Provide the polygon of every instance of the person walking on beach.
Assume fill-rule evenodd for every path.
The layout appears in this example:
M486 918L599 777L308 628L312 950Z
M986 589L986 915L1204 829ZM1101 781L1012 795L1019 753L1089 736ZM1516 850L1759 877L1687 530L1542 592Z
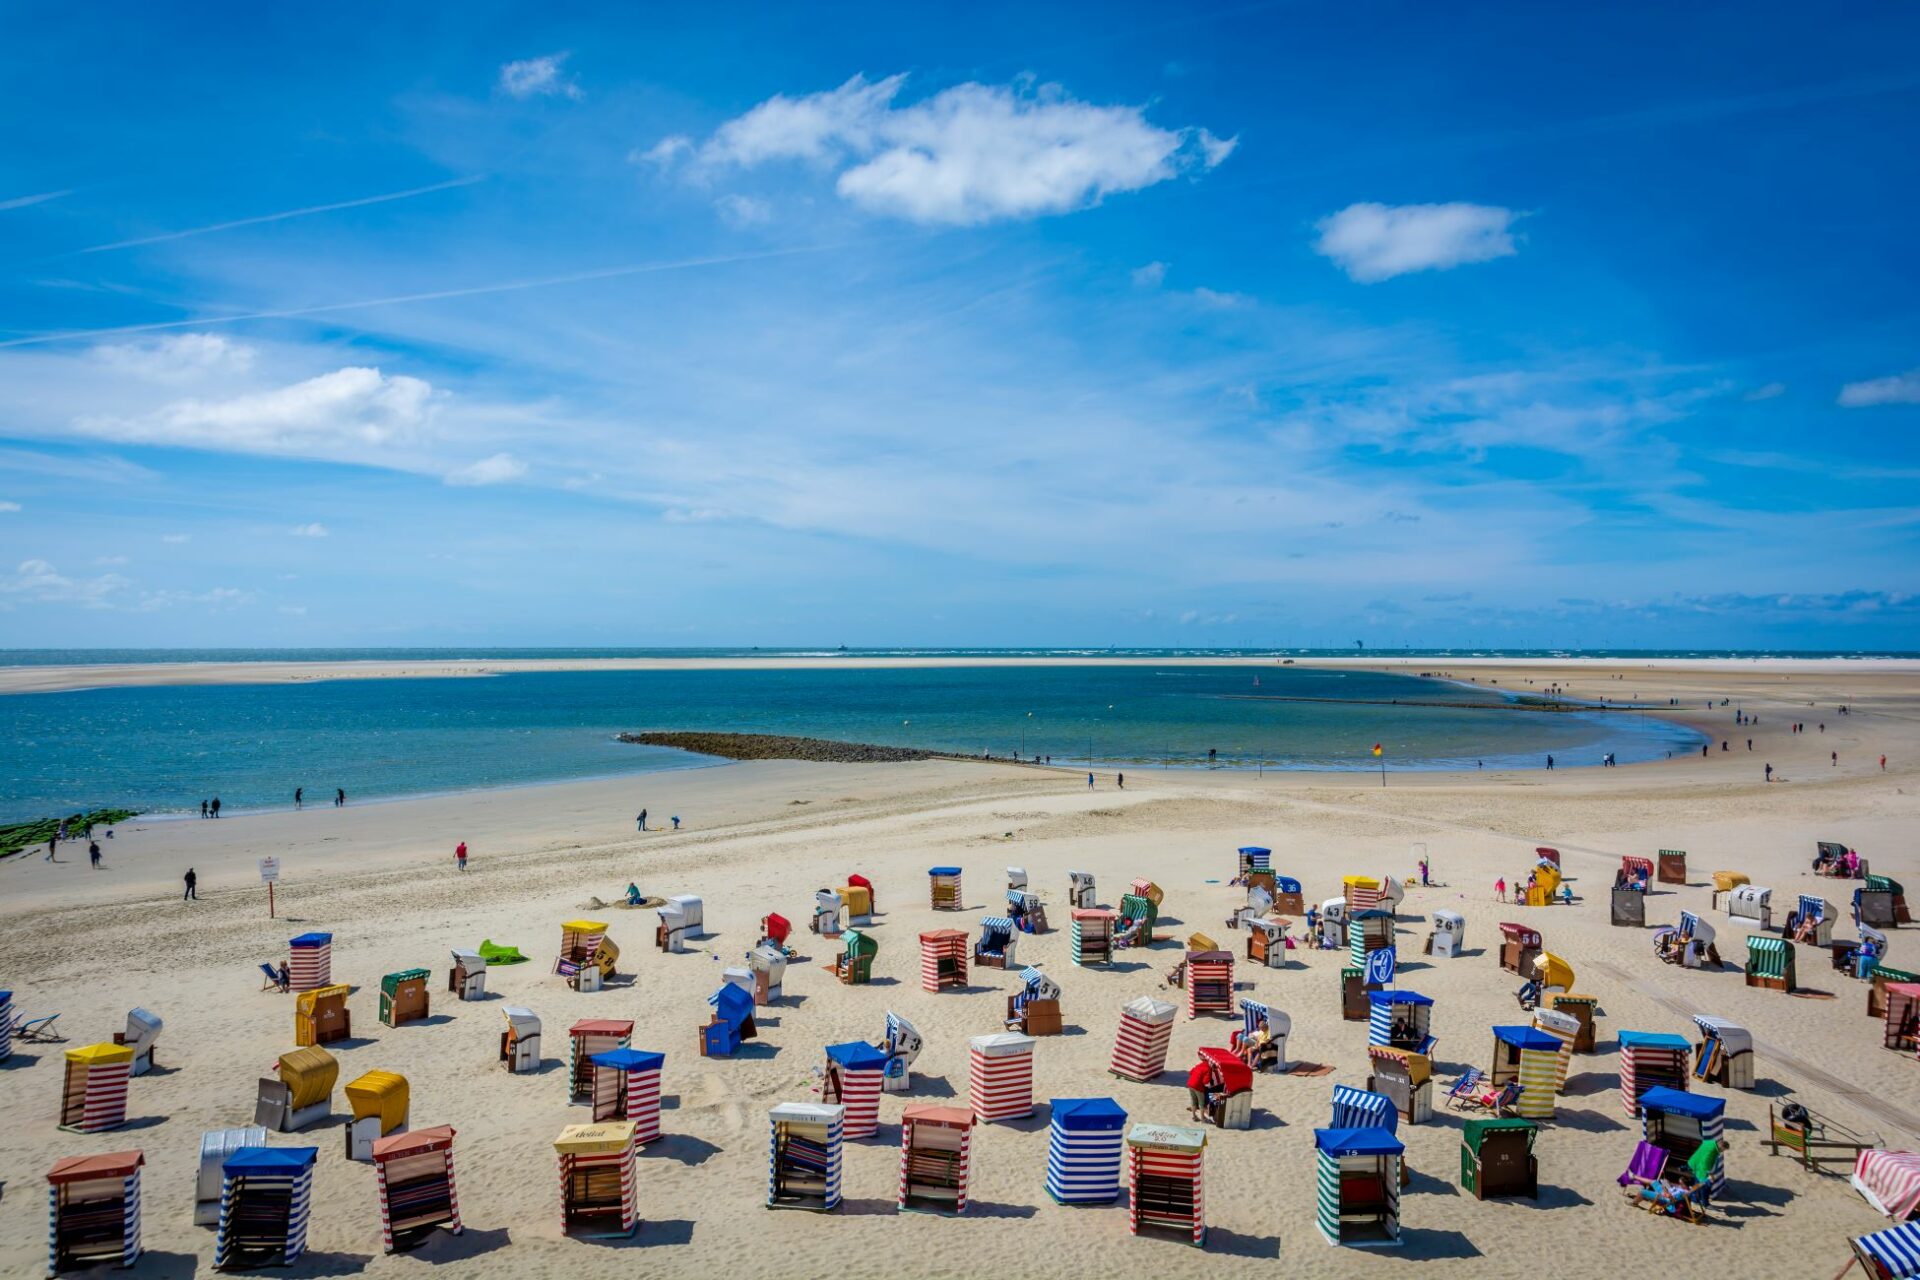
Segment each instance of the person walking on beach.
M1882 754L1879 759L1880 768L1882 772L1886 771L1887 758L1885 754Z
M184 877L184 885L183 900L197 900L197 875L193 869L189 868Z
M1772 778L1773 768L1769 761L1765 766L1765 782L1770 783Z
M209 802L203 799L200 803L200 816L203 820L209 817Z
M1117 773L1117 783L1118 789L1124 790L1124 773Z
M465 872L467 868L468 848L465 841L461 841L457 846L455 852L457 867L460 872Z
M1506 883L1503 876L1496 880L1496 900L1504 902L1506 898Z
M44 861L51 862L57 862L58 860L56 855L59 836L57 832L48 840L48 851Z
M216 796L211 802L211 810L213 818L218 819L220 815L221 803L220 799Z
M637 814L637 831L642 832L647 831L647 822L648 810L644 808Z
M89 842L89 853L91 866L94 871L100 869L101 861L101 853L100 848L97 842Z
M297 812L303 807L303 787L297 787L294 794L294 801Z
M1094 774L1090 771L1087 776L1087 784L1090 791L1095 788L1095 781Z
M673 831L678 831L681 826L681 819L678 815L674 815L670 817Z
M1833 767L1837 767L1837 750L1831 753L1831 758Z
M334 801L335 807L343 807L346 801L346 795L343 788L336 788L336 793Z
M1555 766L1554 757L1549 753L1546 758L1546 769L1551 772Z

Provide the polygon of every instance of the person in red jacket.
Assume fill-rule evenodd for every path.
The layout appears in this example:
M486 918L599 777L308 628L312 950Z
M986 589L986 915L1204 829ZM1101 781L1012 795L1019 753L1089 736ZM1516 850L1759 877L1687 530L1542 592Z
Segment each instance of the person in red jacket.
M464 872L467 868L468 849L466 843L461 840L455 851L458 870Z
M1210 1082L1211 1065L1202 1059L1188 1072L1187 1083L1190 1102L1190 1118L1197 1122L1202 1121L1210 1103L1209 1093L1207 1087Z

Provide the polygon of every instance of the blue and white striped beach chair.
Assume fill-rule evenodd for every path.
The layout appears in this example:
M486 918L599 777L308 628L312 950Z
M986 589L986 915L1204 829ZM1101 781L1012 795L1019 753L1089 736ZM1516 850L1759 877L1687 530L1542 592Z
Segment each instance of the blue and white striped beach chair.
M1851 1243L1857 1258L1868 1276L1874 1280L1891 1280L1895 1278L1920 1276L1920 1223L1910 1222L1889 1229L1854 1238Z
M1374 1128L1395 1132L1400 1114L1392 1100L1384 1095L1344 1085L1335 1085L1333 1089L1331 1116L1328 1128L1335 1129Z
M1014 921L1009 916L983 916L980 922L981 934L974 947L974 958L976 967L1008 968L1012 965L1017 944Z

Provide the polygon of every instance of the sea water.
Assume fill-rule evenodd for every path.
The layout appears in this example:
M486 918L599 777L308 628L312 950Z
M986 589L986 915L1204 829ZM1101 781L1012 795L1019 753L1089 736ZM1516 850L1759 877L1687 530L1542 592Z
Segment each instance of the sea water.
M486 677L340 680L290 684L110 688L0 698L0 821L29 819L99 806L185 813L218 794L225 810L288 806L296 786L318 805L342 787L353 801L710 765L717 761L615 740L620 731L709 730L786 734L998 756L1050 757L1057 767L1136 770L1171 768L1379 770L1372 746L1382 744L1387 771L1541 767L1550 753L1561 768L1597 764L1608 751L1623 763L1697 752L1702 738L1691 730L1631 710L1547 712L1503 709L1509 694L1485 687L1393 674L1280 666L1184 666L1165 664L1036 667L1013 664L929 668L531 672Z

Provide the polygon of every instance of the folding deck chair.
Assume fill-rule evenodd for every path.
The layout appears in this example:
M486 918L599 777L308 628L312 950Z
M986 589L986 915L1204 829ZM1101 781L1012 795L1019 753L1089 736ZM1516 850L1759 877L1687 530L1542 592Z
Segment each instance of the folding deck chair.
M1476 1091L1465 1094L1459 1100L1463 1109L1484 1108L1497 1118L1511 1113L1524 1089L1518 1081L1510 1081L1496 1088L1482 1087Z
M1450 1107L1458 1103L1463 1103L1469 1097L1477 1096L1485 1073L1477 1067L1469 1067L1463 1075L1450 1088L1445 1099L1445 1105Z
M55 1025L61 1015L57 1013L17 1023L14 1032L15 1037L23 1041L39 1043L64 1043L66 1038L57 1032Z

